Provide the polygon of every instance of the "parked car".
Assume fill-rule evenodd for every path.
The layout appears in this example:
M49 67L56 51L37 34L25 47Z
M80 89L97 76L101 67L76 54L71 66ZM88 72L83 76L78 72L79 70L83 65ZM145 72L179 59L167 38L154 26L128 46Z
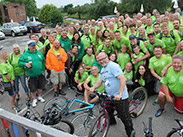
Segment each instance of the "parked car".
M4 33L0 31L0 40L6 39L5 38L5 34Z
M2 30L5 35L12 35L13 37L19 34L22 34L22 32L24 36L25 35L27 34L27 27L23 26L16 22L12 22L8 23L4 23L2 27Z
M97 21L102 20L103 17L107 19L110 18L114 18L118 16L115 15L109 15L105 16L101 16L101 17L97 19Z
M31 33L36 32L40 32L41 29L45 27L45 24L37 21L33 22L28 22L24 25L27 27L29 33L30 32Z

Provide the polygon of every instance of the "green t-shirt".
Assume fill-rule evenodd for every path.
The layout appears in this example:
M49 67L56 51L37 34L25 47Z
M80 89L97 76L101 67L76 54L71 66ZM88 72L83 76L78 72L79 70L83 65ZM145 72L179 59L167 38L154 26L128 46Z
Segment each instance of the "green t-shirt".
M39 50L43 55L44 53L44 46L42 42L38 41L38 43L36 43L36 49Z
M92 88L99 79L100 77L100 73L99 75L96 79L92 74L89 76L88 75L87 81L90 82L90 85ZM104 92L104 86L102 82L102 84L98 89L97 87L96 91Z
M90 36L91 35L84 35L86 34L82 35L81 40L83 41L84 47L85 48L90 47L91 42L92 44L92 40Z
M132 81L133 79L133 71L131 69L131 71L127 73L124 71L123 73L124 77L125 75L126 81Z
M15 78L14 71L12 66L7 62L8 63L3 62L1 63L0 64L0 73L2 74L3 82L9 82L9 80L3 75L7 74L8 74L8 75L13 81Z
M102 40L100 38L97 45L96 39L94 42L95 47L96 45L96 48L97 50L99 46L103 44Z
M50 42L48 39L44 42L43 48L45 48Z
M161 40L159 39L155 39L155 43L154 44L150 43L150 42L148 39L147 48L148 50L151 55L151 57L154 56L154 52L153 54L154 48L153 50L154 46L159 45L163 48L161 49L165 48L166 48L166 47L165 43Z
M61 36L61 34L57 34L56 39L54 40L59 40Z
M138 47L139 45L139 48L144 52L142 53L146 53L148 51L145 45L144 46L144 42L140 40L139 43ZM129 45L130 51L132 51L132 47L130 43ZM137 41L137 43L138 43L138 42Z
M146 29L146 34L148 34L148 32L152 32L154 29L153 30L153 25L149 26L146 26L145 31Z
M72 41L73 35L74 34L69 34L68 32L67 37L70 38Z
M123 45L129 46L130 44L129 40L126 38L122 36L121 37L121 41L119 42L116 38L114 41L114 49L117 49L118 53L121 53L121 45L125 44Z
M81 79L79 79L79 72L77 70L75 74L76 80L77 80L82 83L83 82L85 81L88 76L88 72L84 71L82 75L81 74Z
M86 63L86 66L92 66L94 61L95 61L95 56L92 54L90 58L87 53L83 58L82 61L85 65Z
M180 27L179 31L180 31L179 37L180 35L181 40L183 40L183 27ZM174 28L174 30L175 30L175 29Z
M134 57L133 59L132 57L132 61L133 63L134 59L135 58L141 58L145 56L144 53L140 52L137 56L134 52L133 54ZM138 67L140 64L144 64L144 60L139 61L137 64L134 64L135 73L137 71Z
M151 58L150 57L149 63L149 67L150 69L154 69L157 74L161 77L162 76L161 73L162 69L167 65L172 62L172 58L169 56L165 56L167 55L162 54L161 58L156 58L158 57L154 56Z
M180 55L183 56L183 51L181 51L176 55Z
M107 47L104 45L100 45L97 49L98 52L101 52L103 49L104 51L108 56L110 53L114 53L114 47L113 49L112 44L110 44L109 48L105 48Z
M141 86L145 86L145 80L141 77L143 76L141 76L138 82L140 85Z
M93 44L94 44L96 36L97 35L91 35L90 33L90 37Z
M172 66L168 69L167 74L167 75L162 78L161 83L162 83L168 86L168 87L173 94L178 97L183 97L183 89L182 91L183 85L183 67L180 72L176 73L173 69L173 66Z
M166 53L172 55L173 55L177 46L176 43L177 43L181 40L180 37L177 32L173 31L173 32L175 39L172 38L170 32L169 33L167 36L164 36L163 32L162 35L162 42L163 40L166 46ZM160 38L160 34L159 35L158 33L157 38Z
M130 61L130 57L128 53L122 54L123 53L119 54L117 58L117 63L118 61L123 71L125 69L125 65Z
M14 71L14 75L17 76L24 75L25 73L25 72L24 68L19 66L18 63L19 59L21 55L22 54L16 55L12 53L11 52L8 58L8 62L12 65Z

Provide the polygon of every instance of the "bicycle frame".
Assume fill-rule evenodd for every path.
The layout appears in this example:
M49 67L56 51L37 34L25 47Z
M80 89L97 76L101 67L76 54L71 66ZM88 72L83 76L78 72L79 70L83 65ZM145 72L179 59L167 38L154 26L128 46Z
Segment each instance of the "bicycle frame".
M67 111L66 114L68 114L81 111L89 109L92 109L94 106L94 104L91 104L78 99L77 98L76 96L75 98L71 99L66 99L68 100L64 101L55 102L54 105L61 111L62 111L66 110ZM84 103L82 104L88 105L86 107L74 109L75 110L70 110L73 105L75 102ZM62 104L60 107L59 103L64 103L65 102L65 104ZM64 107L64 109L61 107L65 106L67 107Z

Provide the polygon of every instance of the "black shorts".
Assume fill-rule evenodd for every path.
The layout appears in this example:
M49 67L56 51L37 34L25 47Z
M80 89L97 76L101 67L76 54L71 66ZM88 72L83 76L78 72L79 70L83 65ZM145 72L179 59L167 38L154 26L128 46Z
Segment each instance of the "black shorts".
M41 73L41 75L34 77L29 77L28 81L28 85L30 90L30 92L36 92L38 88L39 89L44 89L45 85L45 78Z

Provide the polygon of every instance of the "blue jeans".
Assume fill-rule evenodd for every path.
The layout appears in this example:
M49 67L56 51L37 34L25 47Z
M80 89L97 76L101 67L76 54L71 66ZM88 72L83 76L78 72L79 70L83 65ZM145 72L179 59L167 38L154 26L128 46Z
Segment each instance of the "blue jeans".
M19 76L15 76L15 81L14 85L15 89L15 92L19 92L19 78L21 83L21 84L24 89L24 90L26 94L30 92L29 91L26 84L25 75L21 75Z

